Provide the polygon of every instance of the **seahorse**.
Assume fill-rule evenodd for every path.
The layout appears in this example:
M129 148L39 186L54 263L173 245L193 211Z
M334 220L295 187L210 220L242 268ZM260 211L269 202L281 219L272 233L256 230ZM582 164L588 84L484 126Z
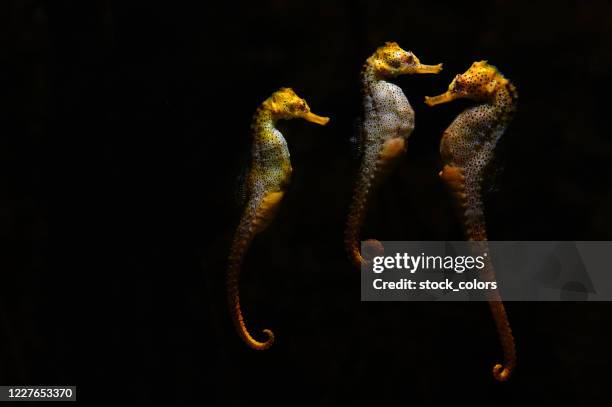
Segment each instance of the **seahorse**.
M433 106L460 98L467 98L480 103L461 112L445 131L441 140L440 149L443 162L443 168L439 175L448 186L461 213L464 230L467 240L474 241L475 248L482 250L488 249L482 189L488 166L493 158L495 147L515 114L518 97L517 89L497 68L483 61L473 63L465 73L456 76L448 87L448 91L438 96L425 98L426 105ZM504 381L508 379L516 365L516 352L514 340L505 309L498 291L494 290L487 297L501 342L504 355L504 363L493 365L493 375L497 380ZM491 261L487 258L483 277L490 280L494 279L494 270Z
M373 188L381 181L406 150L406 143L414 128L414 112L409 102L399 86L389 82L387 79L407 74L435 74L441 71L442 65L423 65L412 52L403 50L396 42L387 42L376 50L366 61L361 72L363 103L363 119L360 130L363 154L350 208L345 233L345 244L349 257L356 267L360 267L364 261L359 245L361 230L368 204ZM370 245L376 246L377 241L369 240Z
M251 128L253 139L251 156L252 160L250 169L246 178L247 201L233 240L229 256L227 276L227 292L230 311L235 327L239 335L248 346L257 350L268 349L274 342L275 337L271 330L265 328L262 332L268 336L264 343L257 340L248 332L240 306L239 285L239 277L244 257L255 235L264 230L274 218L290 180L292 169L288 147L283 135L275 127L277 120L300 118L321 125L327 124L329 118L316 115L310 111L309 105L290 88L281 88L264 101L255 113Z

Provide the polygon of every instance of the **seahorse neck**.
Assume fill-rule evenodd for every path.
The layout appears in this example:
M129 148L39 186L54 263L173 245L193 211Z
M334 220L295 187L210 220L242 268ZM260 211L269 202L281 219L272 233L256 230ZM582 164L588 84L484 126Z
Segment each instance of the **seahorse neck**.
M255 114L251 126L251 132L253 137L255 141L267 138L276 131L276 122L277 120L274 116L271 111L264 107L260 107Z
M510 120L516 109L518 95L515 87L509 82L505 80L504 84L499 86L491 99L490 104L494 107L498 117L502 123L507 124Z
M361 74L362 92L365 96L371 94L372 88L377 82L385 81L385 78L378 74L375 70L373 66L368 62L366 62L363 67Z

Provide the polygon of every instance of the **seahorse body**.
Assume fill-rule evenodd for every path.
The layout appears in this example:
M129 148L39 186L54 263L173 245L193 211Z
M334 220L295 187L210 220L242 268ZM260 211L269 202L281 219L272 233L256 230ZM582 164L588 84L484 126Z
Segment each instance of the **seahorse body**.
M406 143L414 128L414 111L400 87L386 80L403 74L424 73L438 73L442 68L441 64L433 66L424 65L410 52L405 51L395 43L386 43L367 59L361 74L364 118L362 123L363 155L349 213L345 234L345 244L350 258L356 267L360 267L364 260L359 247L361 229L373 187L381 181L406 151Z
M493 66L481 61L473 64L464 74L456 76L446 93L435 97L426 97L426 103L431 106L460 98L469 98L482 103L459 114L443 134L440 149L444 166L439 175L449 187L461 214L466 238L471 241L481 250L487 250L487 234L485 222L482 188L486 170L493 157L495 148L515 112L518 95L514 86ZM504 381L509 378L516 364L516 353L514 340L505 310L498 292L494 290L488 298L493 317L500 337L504 354L504 365L496 364L492 370L496 380ZM483 279L494 280L494 270L491 261L487 258Z
M267 99L258 109L254 117L251 129L253 135L252 158L251 168L246 180L248 200L234 237L228 261L227 284L228 302L235 327L238 333L247 345L256 350L268 349L273 343L275 338L273 332L267 328L263 330L267 337L265 341L261 342L252 337L246 326L240 305L239 292L239 276L245 255L255 235L264 230L275 217L291 177L292 170L289 151L283 135L274 127L277 119L286 119L301 118L324 126L330 119L313 114L304 100L298 97L291 89L282 88Z

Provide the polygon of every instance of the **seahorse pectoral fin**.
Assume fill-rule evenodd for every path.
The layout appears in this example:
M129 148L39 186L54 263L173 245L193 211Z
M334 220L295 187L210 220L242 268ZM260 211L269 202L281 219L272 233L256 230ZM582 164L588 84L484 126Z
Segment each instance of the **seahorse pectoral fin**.
M427 96L425 98L425 103L429 106L433 106L449 102L455 99L456 98L456 94L452 92L448 91L444 93L433 97Z
M275 192L270 192L263 197L257 210L255 216L253 223L255 233L259 233L267 227L275 217L281 202L284 195L284 191L277 191Z
M308 112L302 117L306 120L313 123L321 125L325 125L331 120L327 117L319 116L311 112Z

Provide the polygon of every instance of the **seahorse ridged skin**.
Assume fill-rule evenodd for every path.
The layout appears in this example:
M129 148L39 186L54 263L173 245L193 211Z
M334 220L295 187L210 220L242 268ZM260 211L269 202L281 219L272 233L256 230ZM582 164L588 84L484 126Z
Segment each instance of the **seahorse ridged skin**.
M251 128L253 137L251 169L246 179L248 200L235 234L229 255L227 277L227 290L229 309L237 332L248 346L256 350L268 349L274 342L275 336L271 330L264 328L263 333L268 337L262 342L257 340L249 333L240 307L239 278L244 258L254 237L268 226L275 216L290 180L292 170L289 151L284 136L274 127L278 119L289 119L300 118L324 126L330 119L313 114L304 100L298 97L292 89L281 88L262 103L255 113Z
M487 234L485 221L482 188L486 170L492 159L496 145L513 117L516 107L518 96L516 89L496 68L485 61L474 62L465 73L456 76L445 93L434 97L426 97L426 103L431 106L461 98L469 98L481 103L460 113L445 131L440 144L440 150L444 166L439 176L449 187L462 218L466 238L474 243L479 252L487 250ZM504 355L504 363L493 365L493 375L497 380L504 381L509 378L516 365L516 352L514 339L504 306L497 291L493 291L488 298L490 308L500 339ZM488 257L483 272L483 279L494 280L495 271Z
M378 48L367 60L363 67L361 74L363 101L362 143L363 155L349 212L345 234L345 244L349 257L356 267L360 267L364 260L360 252L360 233L372 190L392 168L406 151L406 144L414 128L414 111L400 87L386 80L399 75L421 73L438 73L442 68L441 64L433 66L423 65L413 53L402 50L397 43L390 42Z

